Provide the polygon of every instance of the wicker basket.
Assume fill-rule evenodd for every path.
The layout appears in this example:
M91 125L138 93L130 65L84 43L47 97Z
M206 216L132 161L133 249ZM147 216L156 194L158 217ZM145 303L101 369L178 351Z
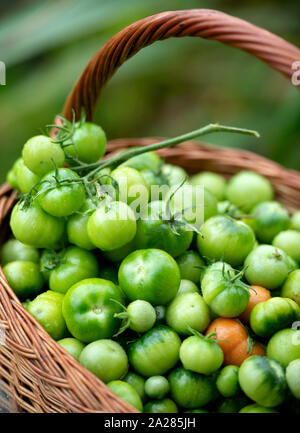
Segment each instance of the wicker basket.
M118 398L98 379L84 368L48 335L31 315L25 310L7 282L0 268L0 329L2 337L0 341L0 380L7 384L7 389L20 410L31 412L137 412L133 408ZM220 41L248 52L288 77L292 76L292 63L300 58L300 50L296 47L269 32L242 20L217 11L201 9L164 12L141 20L127 27L110 39L92 59L79 79L68 98L62 114L70 120L73 108L78 117L83 106L88 119L92 119L94 108L102 87L124 61L131 57L143 47L170 37L196 36ZM227 177L243 169L251 169L269 178L275 189L278 199L291 211L300 208L300 174L294 171L285 169L272 161L252 153L235 149L221 148L187 142L173 148L163 149L160 153L168 162L178 164L191 173L205 169L221 173ZM0 207L1 241L9 235L8 217L16 197L16 192L11 190L7 183L0 188ZM122 139L109 142L108 151L113 152L128 146L146 145L158 139L148 138L144 139Z

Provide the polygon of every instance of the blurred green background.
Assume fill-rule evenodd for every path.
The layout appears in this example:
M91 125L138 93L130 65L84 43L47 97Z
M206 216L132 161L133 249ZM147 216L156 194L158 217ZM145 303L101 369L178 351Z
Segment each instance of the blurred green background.
M231 125L257 129L261 134L261 140L239 135L211 135L205 141L226 146L247 148L276 160L288 167L300 169L300 101L299 92L288 80L253 57L219 43L193 38L183 38L163 41L145 49L125 64L106 87L99 102L95 119L106 131L109 138L147 136L173 136L216 121ZM300 27L299 0L292 1L250 0L246 1L206 0L57 0L22 1L0 0L0 60L5 62L7 67L7 86L0 86L0 144L1 148L0 167L1 182L5 179L5 174L19 154L24 143L30 136L37 134L60 112L66 97L77 78L91 57L108 39L125 26L148 15L167 10L198 8L218 9L248 20L273 32L300 46Z

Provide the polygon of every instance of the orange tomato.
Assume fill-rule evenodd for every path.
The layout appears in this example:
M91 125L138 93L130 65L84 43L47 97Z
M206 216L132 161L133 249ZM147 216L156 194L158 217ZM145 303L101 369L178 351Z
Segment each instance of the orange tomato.
M224 365L233 365L240 366L246 358L252 355L265 355L265 349L258 343L254 343L251 351L248 350L248 334L245 328L235 319L223 318L216 318L209 326L206 331L206 335L215 331L216 335L217 343L223 351L224 355Z
M260 286L253 285L251 286L254 290L249 289L250 295L250 296L248 304L246 308L243 312L239 317L239 318L243 323L248 324L250 319L250 314L253 308L258 304L267 300L271 298L271 292L265 288Z

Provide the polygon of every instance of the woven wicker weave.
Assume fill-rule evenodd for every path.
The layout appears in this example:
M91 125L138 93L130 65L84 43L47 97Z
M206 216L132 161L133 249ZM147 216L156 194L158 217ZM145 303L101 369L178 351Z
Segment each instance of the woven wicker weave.
M7 384L7 388L20 410L31 412L136 412L133 408L118 398L99 380L85 369L48 335L31 315L24 309L8 284L0 268L0 329L2 337L0 341L0 380ZM101 90L106 82L126 59L131 57L142 48L156 41L174 37L194 36L217 40L250 53L290 78L292 74L292 63L300 58L300 50L294 46L267 31L242 20L217 11L201 9L165 12L141 20L127 27L110 39L92 59L79 79L67 100L63 113L64 117L71 118L72 108L78 117L83 106L89 119L92 119L94 109ZM229 176L243 169L251 169L269 178L275 189L278 199L291 211L300 208L300 174L291 170L287 170L270 160L246 151L216 147L187 142L172 148L165 149L159 152L169 162L183 166L190 174L204 169L211 170ZM5 183L0 189L0 206L1 242L9 235L8 221L10 211L15 201L16 193ZM115 140L109 143L108 151L113 152L129 146L144 145L157 141L154 137L145 139L125 139Z

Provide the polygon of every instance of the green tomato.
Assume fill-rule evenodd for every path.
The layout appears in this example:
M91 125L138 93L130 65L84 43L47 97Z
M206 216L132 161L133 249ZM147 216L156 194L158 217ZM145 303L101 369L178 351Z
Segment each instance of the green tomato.
M139 333L143 333L151 329L154 325L156 321L156 313L154 308L149 302L141 300L135 300L128 305L126 309L126 313L119 313L118 317L123 314L122 318L126 318L129 324L129 328L134 331Z
M298 231L294 230L288 230L280 232L275 238L274 237L273 242L272 242L274 246L279 248L285 252L290 257L297 262L300 262L300 234Z
M146 404L144 408L144 413L177 413L179 412L177 407L175 403L171 399L167 398L160 400L151 401Z
M85 346L84 344L75 338L72 338L68 337L70 338L65 338L57 341L62 347L78 361L79 359L80 354Z
M63 217L71 215L83 206L85 199L85 191L83 185L79 182L66 184L66 179L74 180L78 180L79 176L73 171L67 168L61 168L56 171L54 170L46 174L42 179L42 184L38 187L39 193L38 200L41 207L49 214L58 217ZM55 175L57 178L57 182L54 178Z
M272 186L268 180L260 175L254 172L248 171L241 171L235 175L231 178L227 185L226 192L226 196L229 201L235 205L248 212L257 204L266 201L272 200L273 196L273 190Z
M284 370L278 362L267 357L254 355L245 360L240 367L239 372L239 383L244 393L257 404L269 408L275 407L281 404L285 398L287 387Z
M255 334L262 337L268 337L270 336L279 330L291 326L293 322L300 320L300 309L296 302L288 298L274 297L258 304L252 309L250 316L250 325Z
M26 142L23 148L22 155L25 165L35 174L41 177L49 172L54 169L54 163L58 167L62 167L65 159L64 153L60 145L54 141L49 137L43 135L39 135L31 138Z
M215 197L207 190L198 186L186 185L186 184L179 188L171 199L171 207L174 214L178 213L182 213L184 219L190 223L195 224L198 229L202 226L203 222L217 214L217 201Z
M16 169L16 182L17 180L18 189L24 194L29 192L33 186L33 185L37 184L40 180L40 177L31 171L25 164L23 160L24 159L20 159L18 165Z
M291 229L295 230L300 231L300 210L298 210L292 215L291 220Z
M63 313L68 329L73 336L83 342L89 343L100 339L111 338L118 329L119 320L113 316L121 311L121 307L117 302L122 303L123 297L119 288L110 281L97 278L88 278L77 283L70 288L65 296L63 304Z
M69 246L59 254L59 262L55 268L50 271L49 280L49 286L51 290L65 294L71 286L80 281L89 278L96 278L99 272L99 268L97 260L93 253L74 246Z
M179 359L180 338L172 329L166 326L160 325L153 328L132 344L129 348L128 354L130 363L135 370L140 374L146 377L157 375L162 375L175 366Z
M79 160L86 163L92 163L97 161L104 156L106 149L106 137L105 133L101 127L93 123L87 122L83 123L77 123L75 126L74 131L71 138L72 144L64 147L65 152L67 157L68 156L74 157Z
M113 180L117 182L118 186L118 191L117 198L121 201L130 204L139 197L141 197L145 205L148 201L149 197L148 196L149 194L147 185L141 173L132 167L119 167L112 171L110 175ZM108 183L112 183L110 178Z
M188 178L188 175L186 171L182 168L176 165L170 164L163 164L161 168L161 173L164 178L166 178L167 182L169 186L180 185L184 180Z
M188 250L179 256L176 260L179 267L180 271L181 278L185 280L189 280L199 285L199 282L203 268L204 264L203 260L197 252L192 250Z
M152 152L147 152L136 156L129 159L123 163L122 162L121 167L126 166L133 168L137 170L143 170L147 169L155 171L158 171L163 162L161 158L154 152L150 151Z
M123 380L131 385L136 390L142 401L143 403L146 399L145 390L145 379L141 376L133 372L128 372L124 378L123 379Z
M289 388L291 392L296 399L300 400L300 359L296 359L289 363L286 369L286 377L288 385Z
M193 235L193 231L189 228L174 221L172 219L168 220L163 219L160 215L161 210L165 208L165 203L161 201L154 201L149 204L145 215L137 221L137 230L135 240L135 245L137 249L153 248L157 248L165 251L174 257L178 256L188 249L192 241Z
M252 251L245 260L245 276L249 284L262 286L270 290L280 287L286 278L290 270L290 265L286 253L280 249L269 245L260 245Z
M289 229L290 222L288 213L279 202L273 201L268 201L257 204L252 210L251 214L254 218L247 220L254 231L258 240L262 243L271 243L275 236L282 231Z
M210 338L204 337L198 334L196 334L185 339L182 343L180 349L180 359L185 369L192 371L196 373L207 375L213 373L219 369L223 363L224 359L223 351L219 346L214 340Z
M278 413L276 410L269 408L264 407L257 404L252 404L246 406L239 411L239 413Z
M1 265L3 266L10 262L15 261L28 261L38 263L39 261L39 251L35 248L31 246L24 244L16 239L10 239L4 243L1 249Z
M176 295L178 291L180 283L180 274L178 266L174 259L164 251L156 249L147 249L143 250L138 250L128 255L122 262L120 266L118 276L120 285L126 296L132 301L139 299L147 301L154 305L164 305L171 301Z
M110 251L103 251L102 254L105 258L111 262L117 263L120 262L132 252L135 250L135 245L134 238L133 240L121 247Z
M300 308L300 269L297 269L290 273L287 277L281 289L280 296L284 298L289 298L295 301L298 305Z
M223 270L213 270L206 271L201 283L201 287L204 300L213 312L219 316L224 317L237 317L244 311L248 304L250 296L249 287L236 276L232 277L224 272Z
M176 296L168 306L166 313L166 323L177 332L183 335L192 335L191 328L200 332L204 331L210 323L210 314L209 309L202 296L198 293L183 293L183 294Z
M189 371L182 367L178 367L169 374L168 378L170 385L170 393L173 400L180 406L186 409L195 409L204 406L214 399L216 395L216 388L212 378Z
M30 302L27 308L28 310L54 340L59 340L67 336L67 329L65 321L62 312L62 307L64 295L49 290L37 296L34 300Z
M79 212L73 214L68 218L67 225L67 230L68 240L70 243L87 250L92 250L96 248L89 238L87 230L87 225L89 218L95 207L91 199L86 199L84 203Z
M179 289L176 296L180 295L184 293L199 293L199 290L197 286L193 282L188 280L182 279L180 283Z
M217 378L216 383L217 388L220 393L223 397L233 397L237 395L240 390L238 378L239 367L232 365L226 365L220 372Z
M285 369L289 364L289 363L297 359L300 359L300 330L294 329L282 329L274 334L269 341L267 347L267 356L278 361Z
M202 236L198 235L197 238L197 246L201 255L212 259L219 260L221 259L233 266L240 266L253 248L255 244L255 237L251 228L241 221L237 221L230 217L220 215L211 218L205 222L201 228Z
M102 250L107 251L111 251L116 249L122 247L132 241L136 233L136 221L134 213L128 205L122 202L105 202L89 217L87 228L88 235L92 243Z
M5 265L3 269L4 274L10 286L16 294L16 295L22 299L33 296L40 292L42 288L44 283L44 279L40 271L39 265L36 263L28 261L14 261Z
M164 398L168 393L170 389L170 386L168 380L163 376L152 376L146 380L145 385L145 392L148 397L152 399L156 399L160 400Z
M117 396L128 403L142 413L143 409L143 405L141 400L140 397L136 391L133 386L132 386L126 382L118 380L110 381L107 385Z
M215 196L218 201L223 200L225 196L226 182L225 178L222 176L213 172L205 172L205 171L195 175L191 177L190 182L191 185L203 185L209 192Z
M55 217L46 213L35 200L30 206L29 208L24 208L22 203L17 203L13 208L10 220L10 226L15 237L15 238L21 242L37 248L57 248L61 244L62 244L65 232L65 223L63 219Z
M84 347L79 356L79 362L86 368L94 374L105 383L122 378L127 373L128 367L128 359L126 353L119 343L109 339L101 339L90 343Z
M100 278L111 281L115 284L117 285L119 284L118 279L118 273L117 269L113 266L105 266L100 269L98 274L99 278Z

